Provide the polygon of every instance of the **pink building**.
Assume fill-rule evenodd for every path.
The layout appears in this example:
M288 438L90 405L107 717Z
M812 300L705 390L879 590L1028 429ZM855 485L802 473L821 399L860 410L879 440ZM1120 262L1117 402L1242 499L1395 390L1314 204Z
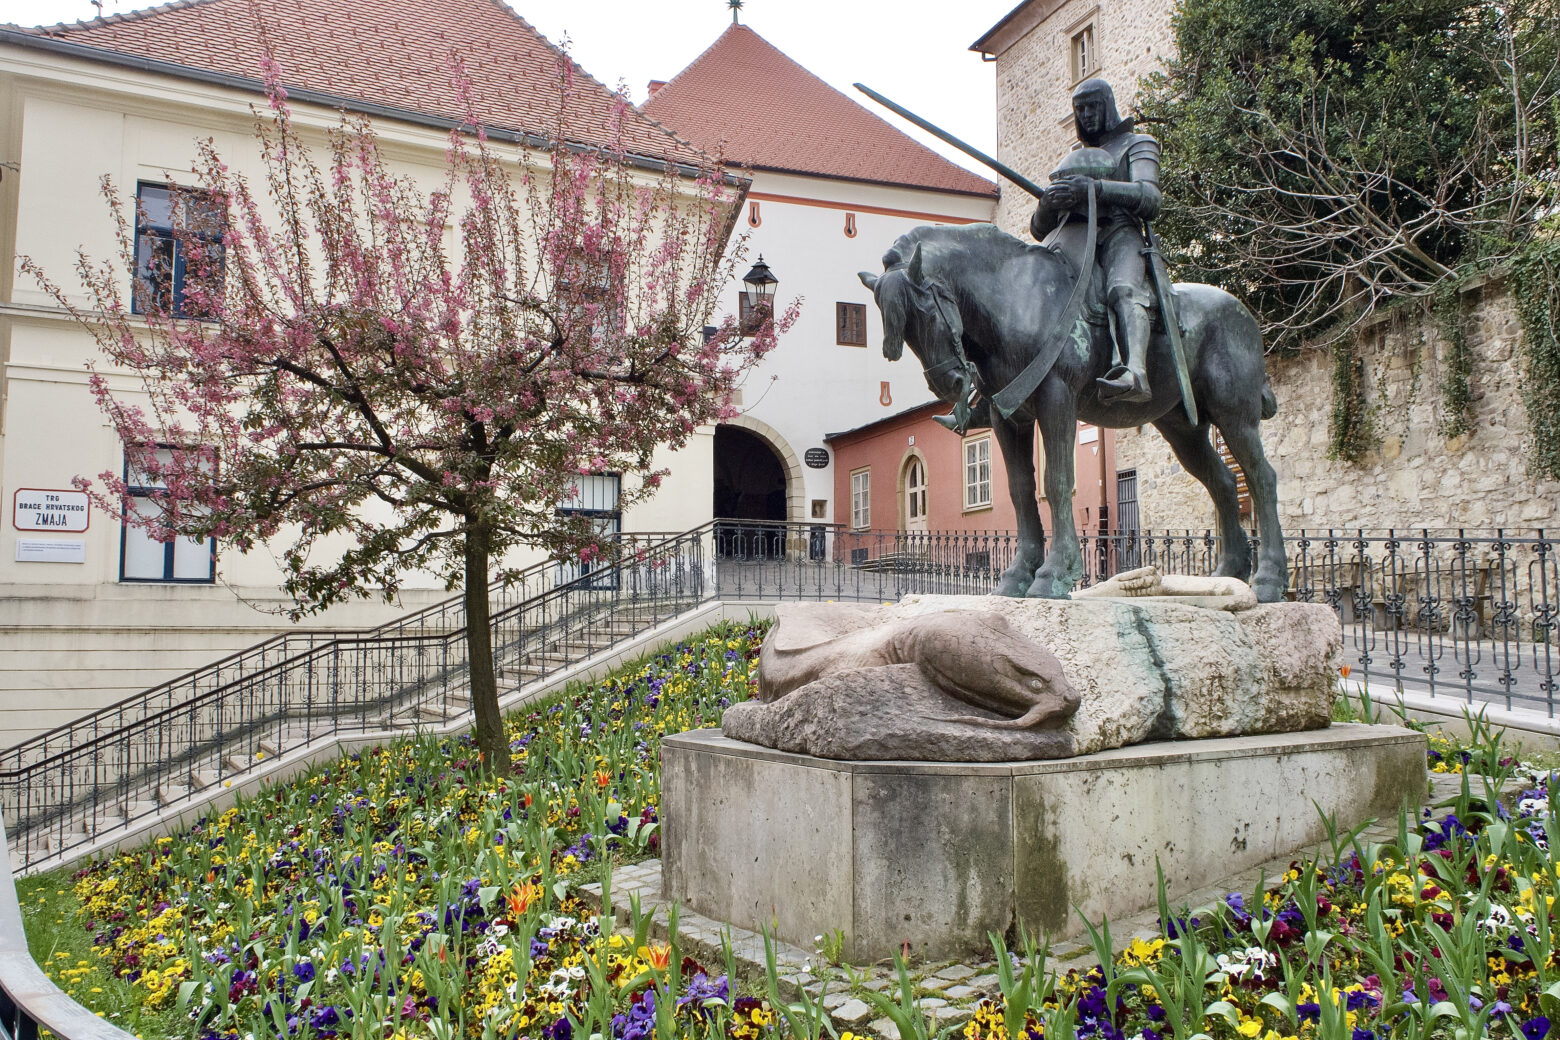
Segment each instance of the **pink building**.
M827 435L824 440L833 453L835 522L850 530L957 532L1011 532L1017 529L1003 461L991 430L973 430L962 438L932 421L951 410L945 403L929 401L851 430ZM1123 529L1117 517L1118 483L1129 505L1135 503L1130 474L1116 473L1112 432L1079 423L1075 467L1076 490L1071 506L1080 535ZM1042 473L1039 504L1042 521L1050 532L1053 505L1044 498ZM1036 459L1043 458L1036 432ZM1135 515L1123 518L1135 524Z

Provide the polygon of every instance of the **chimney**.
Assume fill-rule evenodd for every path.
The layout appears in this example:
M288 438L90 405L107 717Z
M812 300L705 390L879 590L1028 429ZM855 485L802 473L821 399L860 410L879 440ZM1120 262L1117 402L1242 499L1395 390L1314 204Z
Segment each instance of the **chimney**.
M666 85L666 81L658 80L649 80L648 87L648 92L647 97L653 97L660 89Z

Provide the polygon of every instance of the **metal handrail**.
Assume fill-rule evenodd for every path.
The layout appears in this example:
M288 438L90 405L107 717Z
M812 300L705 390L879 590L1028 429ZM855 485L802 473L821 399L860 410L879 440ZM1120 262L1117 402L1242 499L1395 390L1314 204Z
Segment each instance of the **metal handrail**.
M267 751L278 754L327 735L382 727L387 711L418 712L431 705L433 713L448 717L450 698L466 675L465 626L446 623L434 631L409 631L394 623L363 632L338 635L170 705L156 707L113 729L97 731L0 772L0 795L23 837L20 848L27 866L89 842L103 830L126 829L139 819L157 813L164 788L180 784L207 787L228 775L244 772ZM622 547L622 562L585 573L493 612L495 664L522 651L527 637L537 638L592 613L652 602L670 588L639 573L674 556L697 558L712 523L683 534L642 545L631 535ZM703 582L695 580L689 592L671 589L679 611L703 599ZM53 847L43 855L33 839L49 832ZM316 698L316 678L330 679L328 691ZM390 671L386 681L372 681L371 673ZM301 722L302 732L288 732L289 721ZM195 784L197 769L206 779ZM73 819L82 829L69 831Z
M155 698L160 692L195 686L203 677L218 675L235 663L258 656L264 657L267 651L296 641L306 643L305 652L314 645L348 634L383 631L417 625L426 619L454 610L463 611L463 595L455 595L366 630L311 630L282 633L226 655L212 662L100 707L0 751L0 762L9 757L24 761L31 747L49 744L69 731L90 728L95 721L123 714L126 710ZM523 587L529 579L555 569L558 565L556 560L548 559L526 568L514 576L494 580L489 586L490 594L503 591L517 584Z

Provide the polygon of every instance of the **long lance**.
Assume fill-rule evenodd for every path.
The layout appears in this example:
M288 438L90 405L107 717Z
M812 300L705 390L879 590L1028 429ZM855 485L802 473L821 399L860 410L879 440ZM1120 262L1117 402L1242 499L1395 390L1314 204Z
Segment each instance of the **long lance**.
M1148 246L1147 253L1177 373L1183 406L1193 425L1199 425L1198 413L1192 391L1181 331L1174 289L1151 227L1145 222ZM1045 189L1004 164L857 81L855 88L885 107L985 165L1036 198L1043 198ZM1052 352L1044 351L1007 387L994 396L994 401L1005 418L1036 387L1051 363L1044 358ZM1091 196L1091 229L1093 224L1093 200Z
M1045 189L1003 163L947 132L859 82L854 84L855 88L885 107L985 165L1036 198L1043 198Z

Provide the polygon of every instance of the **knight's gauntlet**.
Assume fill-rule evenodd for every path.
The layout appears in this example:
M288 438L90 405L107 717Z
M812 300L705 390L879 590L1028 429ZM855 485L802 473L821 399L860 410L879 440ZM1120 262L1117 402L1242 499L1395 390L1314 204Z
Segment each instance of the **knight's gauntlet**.
M1098 183L1102 203L1123 209L1144 220L1150 220L1157 216L1161 202L1161 194L1157 182L1152 180L1136 180L1129 182L1105 180Z

